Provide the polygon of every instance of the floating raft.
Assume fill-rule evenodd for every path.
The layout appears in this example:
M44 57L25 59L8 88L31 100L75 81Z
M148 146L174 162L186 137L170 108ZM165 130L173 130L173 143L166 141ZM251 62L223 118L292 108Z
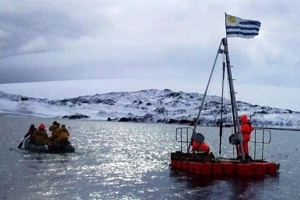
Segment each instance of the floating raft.
M277 176L279 168L280 165L276 163L259 160L255 160L248 162L244 162L239 160L233 159L215 159L213 155L209 154L190 154L184 153L176 152L171 154L171 160L170 167L173 169L180 170L186 172L192 173L200 177L208 176L213 177L246 177L261 178L267 176Z

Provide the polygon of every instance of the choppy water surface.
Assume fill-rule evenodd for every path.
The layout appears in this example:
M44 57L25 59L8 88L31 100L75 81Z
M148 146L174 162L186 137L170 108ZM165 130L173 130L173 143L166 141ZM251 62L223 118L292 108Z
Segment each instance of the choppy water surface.
M175 129L178 125L122 123L109 122L57 120L70 128L71 135L70 140L76 149L76 153L68 154L45 154L31 153L17 148L28 128L31 123L37 124L44 122L49 126L54 120L28 118L0 118L1 127L0 132L1 136L0 157L0 199L297 199L299 192L298 179L300 174L299 169L300 162L298 144L300 140L299 132L277 131L272 131L272 141L270 145L265 146L264 156L269 160L279 162L281 166L281 172L278 177L259 180L228 179L218 180L203 180L184 173L173 171L169 168L170 158L170 152L179 150L179 146L175 141ZM214 154L218 156L219 144L218 128L202 128L201 132L206 136L206 140L210 145ZM222 152L229 155L232 147L227 143L230 132L223 136Z

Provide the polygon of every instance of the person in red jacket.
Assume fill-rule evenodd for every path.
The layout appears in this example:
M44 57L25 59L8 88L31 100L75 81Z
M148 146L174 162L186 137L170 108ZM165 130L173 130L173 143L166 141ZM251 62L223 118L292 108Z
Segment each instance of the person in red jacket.
M248 119L247 114L246 116L245 114L241 116L241 133L243 137L243 139L242 143L246 159L250 159L251 161L251 158L249 154L249 147L248 143L250 140L251 131L255 130L254 129L254 127L253 127ZM238 157L240 157L241 159L242 154L242 150L240 146L239 145L238 152Z
M192 152L197 152L195 151L199 152L208 153L210 152L210 147L204 142L200 143L195 140L192 142Z

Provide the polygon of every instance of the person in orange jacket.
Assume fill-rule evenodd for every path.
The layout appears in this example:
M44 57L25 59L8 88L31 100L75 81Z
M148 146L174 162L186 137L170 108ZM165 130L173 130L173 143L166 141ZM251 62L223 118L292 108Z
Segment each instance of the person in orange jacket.
M195 140L192 142L192 152L197 152L195 151L199 152L208 153L210 152L210 148L208 144L204 142L200 143Z
M55 142L54 143L58 145L62 145L67 144L69 138L69 134L70 136L68 129L64 126L66 125L62 124L60 129L60 133L57 139L53 141Z
M46 126L42 123L43 124L40 124L39 128L33 133L32 137L34 142L38 145L46 145L48 142L49 138L46 130Z
M246 159L251 159L250 155L249 154L249 148L248 141L249 143L251 136L250 138L251 133L254 129L254 127L253 127L248 119L247 114L246 116L245 114L241 116L241 133L243 137L243 139L242 143ZM238 157L241 157L242 155L242 151L240 146L239 144L238 153Z
M64 145L68 143L69 135L70 135L68 130L67 129L63 123L61 126L61 127L56 128L53 132L49 139L49 143L48 144L49 146L56 145ZM59 123L58 125L60 125Z
M58 129L59 127L60 129L60 125L61 124L57 123L57 121L54 121L52 125L49 126L49 131L51 131L51 137L54 133L54 131Z

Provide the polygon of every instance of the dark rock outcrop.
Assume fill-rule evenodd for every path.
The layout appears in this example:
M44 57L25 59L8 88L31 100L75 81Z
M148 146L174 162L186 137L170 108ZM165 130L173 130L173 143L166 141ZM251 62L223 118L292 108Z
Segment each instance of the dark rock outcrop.
M91 117L81 114L76 114L74 115L66 115L61 118L74 119L86 119Z

